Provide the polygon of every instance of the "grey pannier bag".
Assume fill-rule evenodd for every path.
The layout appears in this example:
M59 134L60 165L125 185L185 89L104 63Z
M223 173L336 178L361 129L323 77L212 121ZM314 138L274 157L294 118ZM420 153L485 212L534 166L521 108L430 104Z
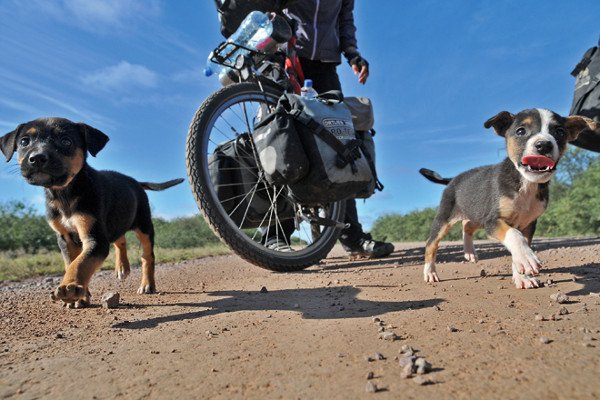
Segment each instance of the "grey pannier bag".
M254 136L258 154L277 154L277 157L259 157L268 180L287 185L289 195L294 201L306 205L318 205L350 198L367 191L376 181L371 164L363 152L361 140L357 138L354 128L350 111L343 102L341 91L324 93L316 99L309 99L293 94L286 93L280 98L276 111L279 117L259 123L255 128ZM278 135L286 135L286 140L275 139ZM300 148L293 146L298 140L301 144ZM296 160L308 160L308 170L305 163ZM270 146L274 148L265 152L265 146ZM300 170L293 170L297 163ZM285 176L294 178L286 181Z
M361 198L367 198L371 196L375 190L382 191L384 187L378 179L376 169L375 144L373 138L375 136L374 123L374 115L372 103L370 99L366 97L345 97L344 102L351 112L353 124L356 131L357 138L362 141L361 147L371 166L375 179L364 191L357 194L356 197Z

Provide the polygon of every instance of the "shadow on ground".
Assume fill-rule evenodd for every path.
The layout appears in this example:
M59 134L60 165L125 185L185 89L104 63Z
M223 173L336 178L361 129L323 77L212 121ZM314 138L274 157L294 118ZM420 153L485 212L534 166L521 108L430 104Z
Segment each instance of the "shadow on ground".
M424 246L397 250L388 257L381 259L353 261L344 256L329 258L326 263L316 270L316 271L342 268L346 267L351 268L370 266L408 265L421 264L424 262ZM565 247L574 248L600 244L600 237L583 238L567 239L563 238L555 239L534 239L532 247L536 252ZM499 257L510 256L509 252L501 243L491 242L476 242L475 247L480 261L487 260ZM438 251L437 262L460 262L464 261L462 244L443 245L443 241ZM313 270L309 270L305 272L316 272Z
M195 311L150 318L131 322L123 322L113 325L112 328L133 329L142 329L153 328L163 323L191 320L217 314L245 311L294 311L302 314L302 318L311 319L325 319L358 318L375 316L391 312L432 307L444 301L443 299L433 299L395 302L371 301L356 298L361 289L350 286L336 286L338 287L290 289L269 291L264 293L259 291L242 291L238 290L226 291L208 292L207 295L219 298L212 301L189 303L178 303L155 305L159 306L176 306L200 309Z

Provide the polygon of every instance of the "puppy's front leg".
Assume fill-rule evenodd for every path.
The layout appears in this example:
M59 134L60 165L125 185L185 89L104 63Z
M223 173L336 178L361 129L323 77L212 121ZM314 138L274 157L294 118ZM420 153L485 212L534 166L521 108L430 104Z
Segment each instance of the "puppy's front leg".
M501 241L510 252L512 256L512 260L513 280L517 288L530 288L539 287L540 281L533 276L538 274L541 267L541 262L529 246L526 239L520 231L510 226L504 221L500 219L497 222L495 229L491 235Z
M73 260L78 257L82 250L81 245L75 242L66 228L61 224L60 219L56 218L49 221L49 225L56 233L57 238L57 242L65 263L65 270Z
M99 268L109 252L109 243L102 231L97 225L95 220L92 216L86 215L78 215L72 217L72 222L75 226L82 242L82 251L66 268L65 274L61 283L52 294L53 300L61 300L69 305L73 304L76 308L85 306L89 304L90 293L88 289L89 283L94 272Z
M474 247L473 240L473 235L479 227L468 220L463 220L463 241L464 257L466 261L473 262L477 262L478 260L477 254Z

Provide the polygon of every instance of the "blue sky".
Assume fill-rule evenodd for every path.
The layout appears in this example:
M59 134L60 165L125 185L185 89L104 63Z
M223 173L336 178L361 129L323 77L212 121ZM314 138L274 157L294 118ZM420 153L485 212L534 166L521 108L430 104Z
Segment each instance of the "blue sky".
M365 86L359 85L345 62L338 68L346 95L370 96L375 106L378 170L386 189L365 202L359 201L360 220L368 227L378 215L436 206L443 187L428 183L417 174L423 165L450 176L472 167L498 162L505 156L503 140L482 127L485 120L503 110L515 112L525 108L541 107L568 114L574 81L569 73L586 49L598 43L600 6L599 1L438 1L356 0L355 15L359 48L371 66L371 76ZM206 79L202 73L207 54L221 41L213 0L28 0L0 0L0 133L9 132L20 123L43 116L60 116L92 125L111 136L106 148L88 162L97 169L114 169L144 181L160 181L186 176L184 154L186 131L197 106L220 85L214 76ZM22 181L14 160L0 167L0 201L24 200L42 209L43 191ZM187 183L163 192L149 194L155 215L170 218L198 213Z

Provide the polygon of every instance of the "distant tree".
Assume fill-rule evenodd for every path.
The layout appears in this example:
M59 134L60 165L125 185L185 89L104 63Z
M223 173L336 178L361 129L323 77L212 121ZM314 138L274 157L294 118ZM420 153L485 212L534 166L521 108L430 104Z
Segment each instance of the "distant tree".
M600 235L600 160L596 157L591 160L585 169L580 169L578 164L574 168L576 173L572 174L567 182L557 181L561 189L557 192L551 190L550 203L548 209L539 221L536 235L550 237L554 236L579 235ZM564 168L570 164L562 165L558 168Z
M0 250L23 250L27 252L36 252L42 249L55 249L57 245L55 233L51 229L43 216L37 214L33 207L19 201L12 201L5 203L0 203Z
M180 248L201 247L213 243L220 242L202 217L198 215L191 217L183 217L174 219L169 221L159 218L153 220L155 226L156 236L156 245L160 247L171 248Z

